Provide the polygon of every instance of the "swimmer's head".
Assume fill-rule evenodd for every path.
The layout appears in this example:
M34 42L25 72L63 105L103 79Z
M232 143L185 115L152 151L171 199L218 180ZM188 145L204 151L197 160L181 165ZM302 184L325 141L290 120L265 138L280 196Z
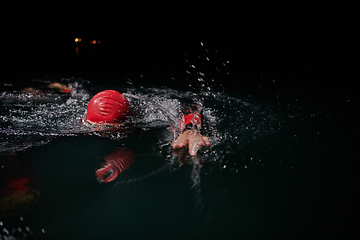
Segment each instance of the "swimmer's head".
M129 115L130 109L128 100L120 93L116 91L112 90L107 90L99 93L94 96L90 101L87 108L86 118L85 121L94 124L118 124L124 122L128 115Z

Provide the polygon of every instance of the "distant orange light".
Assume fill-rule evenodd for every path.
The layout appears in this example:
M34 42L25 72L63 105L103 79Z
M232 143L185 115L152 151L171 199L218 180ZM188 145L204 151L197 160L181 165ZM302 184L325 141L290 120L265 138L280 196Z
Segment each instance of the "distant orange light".
M75 38L75 42L81 42L81 38Z
M89 42L92 44L96 44L96 40L93 40Z

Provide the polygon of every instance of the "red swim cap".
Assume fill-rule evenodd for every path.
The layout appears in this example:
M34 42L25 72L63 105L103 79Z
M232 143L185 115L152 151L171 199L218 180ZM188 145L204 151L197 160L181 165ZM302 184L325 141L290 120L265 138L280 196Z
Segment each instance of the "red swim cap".
M99 93L94 96L90 101L88 105L87 110L86 120L92 123L96 123L103 124L107 123L114 124L120 123L124 121L129 113L129 103L127 99L123 95L116 91L112 90L107 90Z
M184 117L184 124L185 126L190 123L199 124L201 124L202 118L202 116L200 114L196 113L192 113L187 115Z
M185 130L188 124L191 124L191 128L194 128L200 130L201 128L202 119L202 115L198 113L192 113L185 116L183 116L180 122L180 127L181 131L184 131L184 128Z

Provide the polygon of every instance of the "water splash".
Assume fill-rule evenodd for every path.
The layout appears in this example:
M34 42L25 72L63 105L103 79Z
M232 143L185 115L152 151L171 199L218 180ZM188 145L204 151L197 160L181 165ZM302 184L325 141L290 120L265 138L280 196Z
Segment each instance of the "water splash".
M152 128L164 129L163 133L153 146L155 153L164 158L172 170L177 163L173 161L172 150L169 142L173 140L175 136L171 129L171 125L178 129L180 103L194 103L202 105L205 124L203 133L208 136L211 142L211 148L203 153L203 160L208 167L203 168L205 172L217 171L217 169L236 173L249 170L256 166L264 166L271 164L263 156L263 152L271 145L269 141L283 143L300 135L294 127L299 118L307 119L296 106L288 105L280 105L276 102L270 102L246 96L227 93L223 90L217 91L203 87L194 91L182 91L164 87L159 88L130 85L132 87L114 86L114 89L120 89L128 99L135 112L140 113L131 119L136 128L144 132ZM81 121L91 95L88 93L89 89L84 88L81 81L72 82L73 90L70 96L55 94L47 96L47 100L41 99L30 100L24 96L17 98L15 93L7 92L1 93L0 100L4 107L0 113L0 134L3 140L0 146L0 152L15 152L49 143L54 138L65 136L76 136L80 134L89 134L92 130L82 127ZM201 77L204 82L211 85L211 72L208 66L201 63L197 61L189 62L189 77ZM119 132L110 136L114 140L124 139L129 135ZM200 57L211 60L211 52L205 49L205 42L202 47L206 55ZM95 93L104 89L94 88L90 90ZM217 72L223 74L225 70ZM278 136L275 141L273 136ZM165 156L160 154L167 152Z
M230 54L225 51L221 51L207 45L207 43L199 42L200 47L198 53L185 53L187 67L185 71L186 75L186 81L188 85L193 91L200 92L200 96L206 96L210 95L215 91L223 91L224 89L221 82L226 81L229 75Z
M0 114L0 134L2 141L0 148L0 152L14 152L26 149L30 147L37 146L48 143L52 139L56 137L67 136L73 136L88 131L81 126L81 118L86 108L89 95L80 82L75 81L71 83L73 91L69 94L46 93L41 95L32 94L13 91L14 92L2 92L0 95L0 100L2 107Z
M167 120L167 121L175 132L179 132L180 127L179 124L179 115L178 117L180 103L176 100L168 99L154 99L156 98L151 99L145 96L141 96L128 93L124 93L123 95L129 98L134 98L141 101L142 103L145 118L141 120L147 122L152 122L158 120ZM164 116L159 119L158 110ZM151 105L148 107L143 107L147 105Z
M10 240L14 239L31 239L35 236L39 237L40 236L45 233L45 229L35 229L26 224L30 222L25 218L21 216L17 219L14 221L18 223L16 225L12 224L8 224L4 222L0 221L0 239L6 239Z

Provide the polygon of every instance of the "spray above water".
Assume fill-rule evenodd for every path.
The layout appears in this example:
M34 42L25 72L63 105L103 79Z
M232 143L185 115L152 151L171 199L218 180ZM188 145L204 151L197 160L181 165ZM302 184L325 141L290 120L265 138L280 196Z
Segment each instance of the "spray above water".
M248 96L235 95L227 93L220 83L229 76L229 54L210 47L201 41L198 55L189 53L185 54L187 66L185 70L185 82L192 91L181 91L164 87L158 88L137 87L131 83L131 87L113 86L113 89L123 93L128 99L135 114L131 121L135 128L145 132L154 128L165 130L158 140L154 140L154 154L163 157L162 153L166 151L165 162L170 163L171 169L179 162L173 154L170 144L181 132L180 115L181 104L195 104L201 108L204 118L204 134L210 138L211 148L199 151L203 163L209 164L203 171L212 171L217 168L226 171L237 172L250 169L256 165L265 166L269 163L262 153L268 148L269 140L285 132L294 130L288 122L297 122L296 116L300 114L297 108L286 107L270 102L258 101ZM3 140L0 147L0 152L14 152L49 143L54 138L64 136L77 136L83 134L93 134L101 136L108 136L115 140L122 140L128 137L128 133L98 134L91 128L84 127L80 124L91 96L88 91L95 93L104 90L99 87L90 89L83 86L84 80L72 79L66 81L72 88L71 94L47 94L40 98L31 98L26 94L7 91L0 94L0 101L4 107L0 113L0 133ZM289 136L282 136L280 142L286 141ZM298 135L295 133L290 136Z
M129 133L118 132L107 136L82 125L81 121L92 96L105 89L100 79L87 85L77 78L65 82L73 84L72 92L67 94L51 93L36 97L13 91L7 90L0 93L0 136L1 176L14 176L18 171L11 168L6 164L16 158L20 166L33 165L36 178L32 183L41 194L39 210L33 218L38 226L10 224L4 219L0 219L0 230L3 238L13 236L12 232L24 233L37 232L49 234L53 232L72 232L78 222L86 222L99 229L96 236L103 236L104 229L110 234L119 234L108 221L125 226L131 221L138 222L137 218L119 218L123 212L138 215L138 205L144 210L145 215L154 214L153 205L165 203L166 208L158 216L167 215L168 205L185 220L194 215L193 226L198 227L197 223L210 223L212 228L219 226L219 235L223 234L223 226L230 226L241 217L252 225L251 232L269 216L276 216L273 225L266 227L266 231L285 220L274 209L288 212L288 196L278 203L265 201L272 198L274 191L280 196L295 184L295 191L310 186L312 178L302 177L296 182L295 178L304 173L314 174L311 170L313 163L307 165L297 172L293 172L306 161L311 162L321 155L321 147L326 148L329 141L326 135L326 125L330 121L323 112L304 108L297 102L279 98L269 100L252 91L244 95L229 92L221 86L221 79L227 78L229 61L218 56L222 54L204 43L199 43L201 54L196 56L187 54L185 76L180 82L188 88L150 87L139 86L135 83L124 85L114 85L110 88L123 93L127 97L134 114L129 120ZM181 104L195 104L201 107L203 115L203 135L210 138L211 147L199 149L197 156L188 155L188 149L182 149L183 154L175 155L170 144L180 132ZM98 186L94 178L94 171L100 164L99 178L106 181L114 180L109 184ZM290 193L292 199L299 199L294 205L307 199L301 197L303 191L298 194ZM141 201L150 196L155 196L147 202ZM261 217L259 221L253 219L254 214ZM104 224L97 219L109 219ZM78 235L82 234L86 230L79 229ZM113 165L122 171L113 171ZM239 232L235 223L233 232ZM309 156L310 151L316 152L314 156ZM303 185L302 179L308 181L307 185ZM258 209L264 210L263 215L259 214ZM39 218L47 220L42 223ZM133 232L126 233L131 237ZM141 222L148 221L144 217Z
M204 119L204 133L209 137L212 144L211 149L201 152L204 163L211 163L211 168L216 166L221 170L237 171L241 169L249 169L254 162L259 163L260 159L255 152L250 157L241 155L245 162L242 167L238 160L231 157L238 157L241 150L265 140L269 135L279 133L284 127L289 119L287 115L282 113L283 109L275 104L260 102L255 102L247 96L230 95L221 87L221 80L226 78L229 74L229 54L208 47L205 43L201 42L199 55L185 54L187 64L185 82L193 91L182 91L166 88L153 88L135 87L113 86L113 89L123 92L136 112L141 112L131 119L137 128L145 131L152 128L161 128L166 130L162 138L156 141L158 152L164 152L164 148L168 149L168 162L174 162L169 143L174 140L180 132L179 119L180 104L194 103L202 108ZM88 88L83 87L83 80L72 79L67 82L72 86L72 93L67 95L55 94L47 94L44 98L30 99L27 95L7 91L1 93L0 100L4 107L0 113L0 133L3 139L0 148L1 152L13 152L48 143L54 138L64 136L77 136L81 134L94 134L91 129L82 126L81 121L91 96ZM116 140L125 139L127 134L116 134L110 137ZM93 92L104 90L100 88L90 90ZM266 161L262 160L262 164L266 164Z
M238 166L233 165L229 157L235 155L234 146L241 149L252 142L260 139L269 132L274 131L286 121L274 113L274 106L257 106L245 97L236 96L232 97L224 91L220 81L228 76L229 55L215 49L208 48L206 43L200 42L200 52L197 56L186 54L187 67L185 81L193 91L180 91L167 88L139 88L132 86L128 88L113 86L114 89L123 92L136 112L141 113L131 119L137 128L145 131L152 128L161 128L166 129L162 138L156 141L159 152L167 148L168 155L167 162L175 162L169 143L175 139L180 133L179 112L182 104L194 103L202 108L204 119L204 133L209 137L212 144L211 149L199 153L203 155L203 161L224 170L238 170ZM0 113L1 129L0 133L5 141L1 144L1 152L14 151L48 143L54 138L64 136L76 136L80 134L95 134L92 129L81 126L81 121L90 98L89 89L83 87L81 81L72 78L72 93L67 95L55 94L49 94L43 99L30 99L23 95L17 95L11 92L1 92L1 100L5 109ZM126 138L127 134L111 134L111 138L117 140ZM93 93L104 89L92 89Z
M230 55L228 52L219 50L209 47L205 42L199 42L200 46L198 54L190 53L185 53L187 67L185 71L186 75L185 80L189 87L194 91L199 92L200 97L210 95L216 92L221 91L225 91L221 83L228 80L229 74Z
M0 147L0 153L11 152L27 149L28 147L37 146L47 143L53 138L64 136L74 136L87 131L81 127L80 120L88 101L89 95L82 85L80 80L68 83L73 90L69 93L64 94L53 92L48 92L42 93L34 92L26 93L19 91L5 91L0 94L0 100L2 107L0 114L0 132L2 139L2 143ZM46 81L44 81L43 85L46 85Z

